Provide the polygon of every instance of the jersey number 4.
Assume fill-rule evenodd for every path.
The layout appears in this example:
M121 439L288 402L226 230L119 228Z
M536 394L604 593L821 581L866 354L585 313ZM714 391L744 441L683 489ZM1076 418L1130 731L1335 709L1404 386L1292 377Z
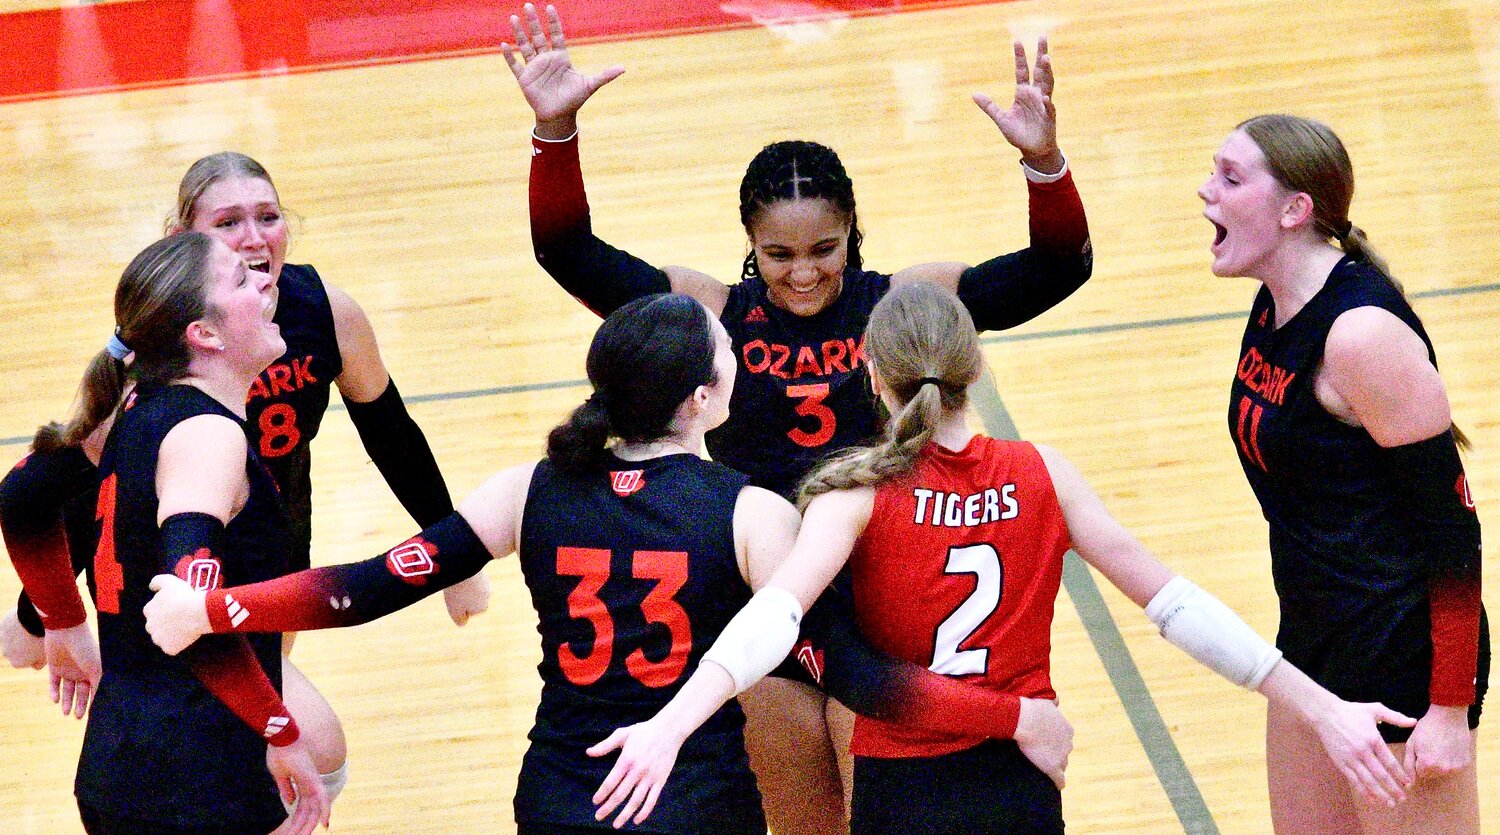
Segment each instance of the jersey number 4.
M101 482L95 519L100 523L100 533L95 556L96 607L98 611L113 614L120 614L120 594L124 587L123 571L116 554L114 528L117 499L117 474L112 473Z
M953 676L983 674L987 671L988 649L959 649L999 607L1003 583L1003 568L999 553L992 545L986 543L949 548L944 574L973 574L976 579L975 589L936 629L932 664L929 669L938 673Z
M660 623L668 629L671 649L663 660L653 662L640 647L635 649L626 657L625 665L629 674L647 687L665 687L677 681L684 672L692 646L692 634L688 614L673 596L687 583L689 558L686 552L656 551L635 551L632 560L632 576L638 579L653 579L658 581L640 604L646 623ZM587 653L579 656L570 642L559 646L558 664L569 681L580 687L596 683L607 671L613 656L615 636L614 622L610 610L599 594L610 575L611 551L607 549L560 547L557 556L558 575L580 577L581 581L568 596L569 615L575 619L588 621L593 628L594 639Z

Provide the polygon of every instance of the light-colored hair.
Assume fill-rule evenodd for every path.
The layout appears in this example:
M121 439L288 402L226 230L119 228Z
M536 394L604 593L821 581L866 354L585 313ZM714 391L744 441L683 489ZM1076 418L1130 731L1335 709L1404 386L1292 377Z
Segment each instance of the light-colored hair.
M67 446L78 446L115 410L129 376L144 384L168 383L186 373L192 356L185 339L186 326L210 313L206 299L210 258L215 241L204 233L188 232L161 239L141 252L126 268L116 288L114 309L118 336L136 356L127 373L124 363L103 349L91 360L80 385L73 414L66 424L50 423L38 429L32 447L43 453Z
M275 193L276 187L269 174L261 164L247 155L238 152L224 151L201 158L192 164L180 181L175 213L167 219L166 232L191 229L197 208L197 202L207 188L221 179L239 176L264 180Z
M803 507L815 496L835 490L876 485L911 470L943 417L967 406L967 387L978 379L984 363L971 315L951 291L930 282L916 281L895 286L873 309L865 332L865 349L875 374L901 407L886 422L882 440L874 446L849 448L829 458L806 477L799 490L798 503Z
M1349 211L1355 187L1352 163L1342 142L1327 125L1312 119L1282 114L1267 114L1251 118L1237 126L1259 147L1266 159L1270 172L1283 187L1291 191L1305 193L1312 199L1315 229L1326 238L1336 241L1348 256L1369 263L1399 287L1383 258L1375 251L1364 232L1349 220Z

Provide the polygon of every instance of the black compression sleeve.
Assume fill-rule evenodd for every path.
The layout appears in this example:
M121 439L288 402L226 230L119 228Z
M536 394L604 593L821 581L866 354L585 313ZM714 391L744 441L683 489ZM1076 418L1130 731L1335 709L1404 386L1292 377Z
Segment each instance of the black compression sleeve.
M1090 278L1093 260L1088 253L1074 254L1030 248L994 258L965 270L959 277L958 296L973 317L976 329L982 331L1007 329L1029 321L1066 299Z
M394 381L390 380L384 391L374 401L359 403L345 398L346 408L367 452L399 501L419 526L428 527L453 512L453 505L444 480L428 443L420 428L408 414Z

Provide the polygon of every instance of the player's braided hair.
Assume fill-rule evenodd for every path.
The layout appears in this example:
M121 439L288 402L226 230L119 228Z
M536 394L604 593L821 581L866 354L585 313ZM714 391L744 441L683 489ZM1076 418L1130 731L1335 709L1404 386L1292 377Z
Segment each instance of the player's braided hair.
M648 442L668 435L678 408L699 386L717 383L714 334L707 310L698 301L680 294L654 294L634 300L613 312L598 329L590 347L585 367L595 392L548 435L547 458L562 471L577 473L593 471L602 465L609 439L614 436L630 442Z
M824 145L807 141L781 141L766 146L751 160L740 186L740 217L748 235L759 211L777 201L819 198L826 199L849 218L850 228L847 249L847 265L855 270L862 269L862 258L859 249L863 236L859 229L852 183L836 153ZM755 278L761 275L753 249L747 255L742 268L742 278Z
M912 469L943 416L965 408L968 386L978 379L983 361L976 332L968 312L951 291L929 282L912 282L895 286L873 309L866 331L865 345L874 373L902 407L886 421L883 440L875 446L849 448L831 457L804 479L799 491L799 504L803 509L814 496L835 490L876 485Z
M127 374L124 362L103 349L91 360L79 389L73 414L66 424L51 423L38 428L32 448L43 453L67 446L77 446L115 410L129 376L142 386L168 383L186 374L192 356L185 340L186 326L210 313L206 299L209 262L214 240L205 234L194 232L168 236L144 249L124 270L115 293L115 315L119 338L136 354Z

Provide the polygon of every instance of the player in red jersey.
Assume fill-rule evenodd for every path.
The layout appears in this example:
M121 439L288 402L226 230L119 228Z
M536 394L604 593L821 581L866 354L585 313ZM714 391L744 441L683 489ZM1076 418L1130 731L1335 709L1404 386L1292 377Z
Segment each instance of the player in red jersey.
M522 833L604 829L591 798L613 763L592 745L620 724L646 719L674 695L729 620L787 555L799 517L786 499L747 484L747 476L699 457L704 433L725 420L736 371L727 333L699 303L683 295L663 294L628 302L604 321L589 350L588 375L595 391L548 439L548 459L501 472L463 502L460 512L373 561L314 569L267 583L218 590L211 599L170 576L156 579L163 593L147 607L148 628L160 646L177 653L207 631L269 631L354 625L381 616L478 571L489 559L516 551L540 622L543 692L518 784L514 811ZM1071 730L1049 701L1008 698L890 658L861 657L856 667L885 672L845 678L837 672L847 653L875 653L847 644L829 657L828 689L839 697L918 725L1016 740L1022 749L1070 744ZM766 832L760 798L746 761L738 705L730 704L690 735L675 766L676 781L646 830L657 832Z
M752 483L792 499L797 483L823 456L871 438L877 427L876 405L869 393L861 339L869 313L882 294L907 281L931 281L956 291L980 330L1011 328L1039 316L1077 290L1091 275L1092 257L1084 208L1057 142L1052 65L1045 40L1038 43L1034 71L1021 44L1014 44L1015 96L1009 107L981 94L974 99L1019 155L1027 191L1029 246L970 265L955 261L914 264L887 274L865 264L853 184L835 150L813 141L778 141L765 146L747 165L739 190L739 218L750 243L738 282L729 283L682 265L658 267L604 241L594 232L579 159L578 112L593 94L624 71L617 67L587 77L573 69L560 20L554 8L546 10L546 25L531 4L511 19L516 43L503 45L510 68L536 119L532 139L530 194L532 236L538 262L563 288L601 316L640 294L673 290L703 301L730 333L740 373L729 420L706 438L712 458L750 476ZM852 719L848 710L819 691L791 660L741 698L749 717L747 737L773 828L782 835L821 835L846 829L845 793L851 780L846 752ZM827 606L809 614L808 638L819 642Z
M892 413L881 445L847 450L813 472L803 484L804 522L791 556L709 650L697 676L714 680L684 687L702 700L676 699L650 721L614 732L603 747L624 749L599 795L605 814L621 804L640 821L675 754L671 741L698 722L722 701L760 678L788 639L777 624L798 617L848 561L860 625L879 650L984 687L1038 700L1056 697L1049 678L1050 625L1065 552L1070 546L1147 612L1169 640L1236 684L1258 690L1311 726L1353 785L1392 804L1404 795L1408 774L1381 742L1376 723L1414 721L1378 704L1345 703L1311 681L1213 597L1166 568L1112 518L1073 465L1051 448L978 436L965 424L966 389L978 378L983 361L975 331L952 293L929 283L894 288L874 309L866 336L875 390ZM1060 788L1064 758L1050 762L1020 757L1013 743L940 733L858 717L855 726L854 832L1061 832Z

